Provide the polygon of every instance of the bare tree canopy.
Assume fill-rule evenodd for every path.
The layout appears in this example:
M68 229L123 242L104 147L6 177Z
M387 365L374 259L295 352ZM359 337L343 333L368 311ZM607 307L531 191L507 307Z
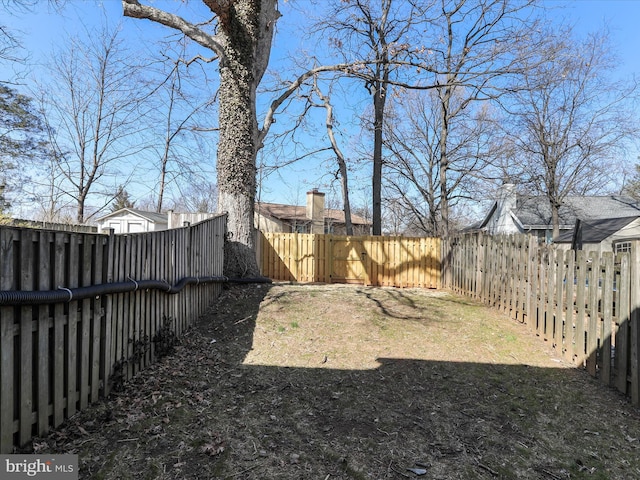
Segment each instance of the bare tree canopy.
M131 159L145 147L138 143L137 135L143 127L139 119L144 114L139 110L144 93L136 79L139 69L121 41L118 29L103 28L101 32L93 32L91 40L72 38L69 43L54 55L50 65L50 84L41 85L40 101L52 152L52 171L44 173L42 181L45 188L42 203L47 203L62 197L57 193L53 196L52 191L61 192L63 196L70 197L75 205L77 223L83 223L96 211L88 213L85 209L89 195L101 196L103 209L112 199L116 189L113 185L123 162ZM126 182L119 181L116 185L121 184L126 186Z
M589 35L584 41L577 41L570 28L557 32L543 31L547 46L538 52L539 56L532 65L525 64L524 85L505 103L508 114L504 121L516 150L521 170L516 175L528 183L530 189L548 199L552 214L554 239L559 233L558 210L568 195L581 195L601 191L612 184L613 176L620 173L619 166L629 142L639 131L631 109L638 95L637 84L633 81L614 81L610 74L617 64L606 34L602 32Z

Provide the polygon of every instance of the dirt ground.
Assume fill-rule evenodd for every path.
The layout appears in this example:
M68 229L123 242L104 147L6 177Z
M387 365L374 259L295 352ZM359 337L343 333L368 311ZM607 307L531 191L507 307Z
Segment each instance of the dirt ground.
M552 356L543 341L530 334L526 327L469 300L446 293L426 290L282 284L238 286L225 290L219 302L181 340L174 353L131 380L122 391L74 417L47 437L34 440L32 450L37 453L78 453L81 478L116 479L458 479L640 479L640 411L619 394Z

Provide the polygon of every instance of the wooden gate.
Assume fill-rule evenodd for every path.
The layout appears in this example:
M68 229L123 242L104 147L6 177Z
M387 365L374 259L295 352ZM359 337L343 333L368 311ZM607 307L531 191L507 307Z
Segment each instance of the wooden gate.
M364 248L362 239L357 237L343 237L331 239L331 246L332 258L331 281L339 283L350 283L365 284L365 265L367 261L367 254Z

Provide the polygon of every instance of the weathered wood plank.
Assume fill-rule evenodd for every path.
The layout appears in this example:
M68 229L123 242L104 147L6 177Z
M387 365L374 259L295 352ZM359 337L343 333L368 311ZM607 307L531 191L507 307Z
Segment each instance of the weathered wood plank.
M66 414L69 418L76 413L77 407L77 390L76 390L78 366L77 338L78 332L78 300L73 300L68 303L66 341L67 345L67 349L65 353L66 359L67 382L66 389L67 410ZM79 252L78 239L78 235L69 235L68 240L69 249L66 261L68 265L69 276L66 283L67 288L78 288L78 278L80 267L79 261L80 257Z
M37 412L38 434L45 435L49 429L49 415L50 375L51 371L49 341L52 324L50 316L50 304L38 305L37 352L37 383L38 393L35 408ZM55 288L52 284L53 274L50 257L53 243L53 235L47 231L40 231L39 236L39 275L38 290L43 291L51 290Z
M94 402L98 401L100 392L100 372L101 360L105 349L103 346L103 318L106 322L106 314L105 309L106 305L105 296L101 296L92 300L92 310L90 335L91 361L89 374L90 390L90 402ZM93 244L93 259L91 284L98 285L106 283L106 277L103 267L103 263L105 248L105 239L102 237L95 237Z
M112 368L114 361L115 344L114 331L114 317L117 310L115 302L116 295L106 295L103 301L104 309L104 318L100 323L100 335L101 339L100 352L100 378L102 382L102 387L101 394L106 397L111 391L111 382ZM107 257L106 270L104 277L107 283L113 283L116 274L115 270L116 248L115 236L112 234L101 238L102 240Z
M550 248L546 248L546 255L546 290L544 296L545 300L544 317L543 337L544 339L553 343L554 323L554 305L555 297L554 293L555 289L556 267L554 256L554 251Z
M597 252L589 252L589 256L591 267L588 289L588 300L589 314L587 327L586 356L586 367L589 374L596 377L597 369L598 343L599 308L600 278L601 267L600 266L600 257Z
M64 421L66 404L65 399L65 388L64 380L66 363L64 346L65 340L65 326L66 320L64 303L57 303L54 308L53 329L53 343L54 347L53 358L53 426L56 427ZM67 243L66 234L60 233L55 233L54 270L54 282L57 287L65 285L65 281L66 247Z
M578 365L582 365L585 359L585 342L586 330L585 328L586 304L585 294L587 278L587 258L586 253L579 250L576 254L576 267L577 271L576 282L576 308L575 331L576 346L575 355L575 360Z
M80 327L79 331L80 339L80 352L78 352L80 374L79 376L80 384L78 385L79 395L79 401L78 406L80 410L84 410L90 402L90 375L92 363L91 360L90 341L91 323L92 313L91 308L92 300L89 298L80 301ZM93 268L93 242L92 237L84 234L81 238L82 242L79 246L81 253L81 265L79 273L81 286L88 286L92 284Z
M15 311L13 306L2 306L0 310L0 383L1 387L0 392L0 453L11 453L14 443L14 417L15 399L14 395L16 386L20 384L18 379L14 377L14 333ZM19 237L17 231L13 229L3 228L0 232L0 289L5 290L14 290L16 286L15 271L14 267L15 243Z
M618 325L615 340L615 356L616 388L625 395L628 391L628 379L630 352L630 293L631 289L630 284L630 257L628 253L625 253L620 256L620 270L619 281L617 290L619 293L616 308L616 313Z
M632 244L630 260L631 267L630 276L630 342L630 366L631 384L630 386L632 403L635 405L640 405L640 324L640 241L633 241Z
M565 324L564 305L563 301L564 297L565 279L568 278L566 274L566 267L564 263L564 252L561 250L556 250L555 255L555 260L556 276L554 282L555 295L553 319L554 323L554 346L558 355L563 355L565 350Z
M602 329L600 337L601 339L601 357L600 380L607 385L611 385L612 381L611 369L612 351L613 316L614 270L614 260L612 252L606 252L603 254L604 264L604 273L602 285Z
M565 342L564 355L566 360L573 361L576 354L576 339L575 316L575 306L574 302L575 288L575 255L574 251L570 250L565 253L566 270L565 293Z
M21 306L20 311L20 320L19 343L20 347L19 360L20 371L19 398L19 421L20 425L19 436L20 445L25 443L31 438L33 403L33 358L32 354L33 348L33 306ZM35 263L34 238L35 232L31 230L22 230L20 237L20 290L34 291L34 273Z

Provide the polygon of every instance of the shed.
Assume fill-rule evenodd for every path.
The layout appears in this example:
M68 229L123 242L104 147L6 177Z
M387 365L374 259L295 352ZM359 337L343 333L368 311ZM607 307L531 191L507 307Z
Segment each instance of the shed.
M104 231L108 229L113 229L115 233L130 233L165 230L168 228L168 219L167 214L146 211L129 208L123 208L97 219L99 230Z

